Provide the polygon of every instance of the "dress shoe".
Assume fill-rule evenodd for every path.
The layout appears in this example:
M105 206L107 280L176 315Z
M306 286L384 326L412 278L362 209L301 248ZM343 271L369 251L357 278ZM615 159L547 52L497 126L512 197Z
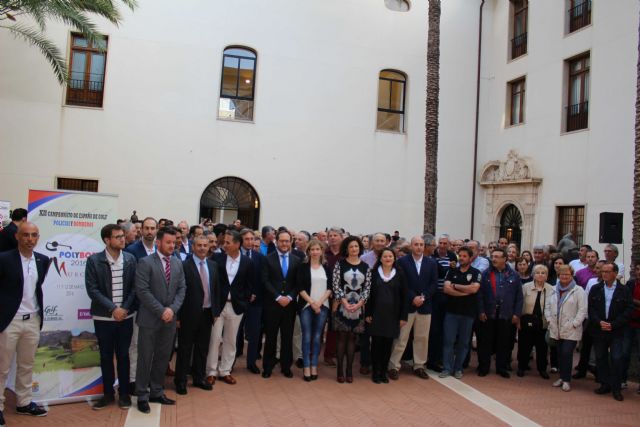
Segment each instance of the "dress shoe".
M213 388L213 386L205 381L199 381L197 382L193 382L193 386L201 389L207 391L211 391Z
M130 408L132 403L129 395L122 395L124 396L119 396L118 403L119 408L122 409L128 409Z
M337 382L341 384L345 382L345 377L343 376L337 376Z
M346 383L350 383L349 384L353 383L353 377L351 376L347 376L346 379Z
M601 385L600 387L594 390L594 393L601 395L607 394L611 392L611 388L610 387Z
M381 384L382 382L382 381L379 376L374 376L373 375L372 380L375 384Z
M283 370L282 373L286 378L293 378L293 372L292 374L291 370Z
M311 375L310 377L312 381L314 381L318 379L318 375L316 373L315 375Z
M573 380L574 379L581 379L586 377L586 371L579 371L572 375Z
M187 389L186 384L182 383L178 384L175 384L175 389L177 394L182 395L186 395L187 393Z
M26 415L38 417L43 417L47 415L48 411L43 407L38 405L34 402L30 402L27 406L20 406L16 407L17 414L22 415Z
M502 377L507 379L511 377L510 373L508 371L504 370L505 371L499 371L498 374L499 375Z
M304 367L304 363L302 358L298 358L295 363L295 366L300 369L302 369Z
M420 378L423 379L429 379L429 376L425 369L421 368L414 370L414 374Z
M149 402L154 403L158 403L164 405L175 405L176 401L167 397L164 394L158 397L154 397L149 399Z
M216 381L216 377L214 376L207 376L205 381L212 386L214 385Z
M306 382L311 382L312 380L311 376L309 376L303 375L303 380Z
M549 374L545 371L539 371L539 375L544 379L550 379L550 378Z
M479 370L477 373L478 376L481 377L485 377L489 374L488 373L487 371Z
M396 369L390 369L388 372L388 377L392 380L398 380L399 376L399 371Z
M617 391L613 392L613 398L617 401L623 401L624 399L624 398L620 391Z
M92 408L92 409L96 410L100 410L105 408L109 406L115 402L115 399L113 395L104 395L103 397L96 401Z
M234 377L231 376L231 375L228 375L221 377L221 380L227 384L232 385L236 384L237 382Z
M251 373L256 374L260 374L261 372L259 368L254 364L250 365L248 365L247 368Z
M516 375L519 377L524 377L525 373L525 371L521 369L518 369Z
M366 366L361 366L360 369L360 374L365 375L369 375L370 373L370 368Z
M387 384L389 383L389 380L387 376L383 375L381 379L382 383Z
M148 414L150 413L150 409L149 402L147 401L139 400L137 403L138 410L143 413Z
M166 374L166 376L175 376L175 372L171 367L167 367Z
M271 377L271 372L263 371L262 374L262 378L265 378L266 379Z

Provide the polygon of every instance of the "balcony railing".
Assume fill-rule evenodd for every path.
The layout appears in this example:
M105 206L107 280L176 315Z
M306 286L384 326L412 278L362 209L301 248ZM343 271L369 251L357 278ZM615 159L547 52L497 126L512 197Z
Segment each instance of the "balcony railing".
M591 0L587 0L582 3L568 10L569 18L569 32L573 32L577 30L590 24L591 12Z
M66 105L74 105L94 107L101 107L103 100L103 93L104 83L102 79L98 81L81 79L69 79L68 82Z
M527 34L526 32L514 37L511 41L512 47L511 58L514 59L518 57L527 53Z
M580 103L571 105L567 107L567 132L576 130L585 129L588 127L588 101Z

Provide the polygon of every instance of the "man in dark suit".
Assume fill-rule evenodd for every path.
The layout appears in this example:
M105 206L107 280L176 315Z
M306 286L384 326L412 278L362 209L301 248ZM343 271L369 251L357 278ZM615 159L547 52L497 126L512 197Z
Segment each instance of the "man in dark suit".
M93 254L87 260L85 271L85 284L87 293L92 302L90 312L93 318L96 335L100 351L100 361L103 384L103 397L94 404L93 409L97 410L105 408L115 402L113 385L115 377L114 366L114 352L116 357L119 386L118 406L123 409L131 407L129 392L130 370L129 349L132 337L135 306L135 292L134 287L136 260L134 256L123 251L125 243L125 231L120 225L108 224L101 229L101 237L106 246L104 251Z
M138 409L145 414L150 412L149 402L172 405L175 401L166 397L163 391L164 375L168 365L173 345L176 328L176 314L183 303L185 292L185 281L182 262L173 255L176 242L176 230L172 227L164 227L157 232L157 252L139 260L136 272L135 288L139 303L137 322L139 327L138 344L138 359L136 379L136 394L138 398Z
M265 286L265 346L262 378L269 378L276 361L276 352L278 333L280 333L281 344L280 349L280 361L282 372L288 379L294 377L291 371L292 359L292 344L293 332L296 309L297 290L294 281L296 270L301 261L298 257L290 254L292 239L291 234L285 230L280 230L276 237L276 251L267 254L265 265L263 269L263 282Z
M11 250L17 248L17 242L15 235L20 225L21 224L27 221L27 211L22 208L15 208L11 214L11 222L5 228L0 231L0 252Z
M407 293L409 312L407 324L400 331L400 336L394 341L392 353L389 364L389 378L394 379L398 378L401 365L401 359L406 347L412 328L414 333L413 344L413 373L424 380L429 378L425 368L427 360L432 306L431 305L432 298L437 289L438 273L438 268L434 259L424 255L424 241L422 236L414 236L411 240L411 253L399 259L398 264L404 272L408 288Z
M601 382L600 387L595 390L595 394L606 394L613 392L613 398L619 401L624 400L621 391L621 386L623 370L623 346L625 329L629 327L629 322L633 309L633 301L631 293L628 287L620 283L617 279L619 268L615 262L607 262L600 267L603 280L599 283L593 286L588 295L588 316L593 337L593 346L595 351L598 376Z
M178 345L175 376L176 393L183 395L187 394L186 383L190 365L193 379L193 385L204 390L211 390L213 386L205 381L206 374L205 370L212 327L219 310L219 280L220 276L216 262L207 258L209 243L206 236L200 235L193 240L193 255L183 262L186 286L186 290L184 302L178 314L180 325L178 331Z
M221 302L218 312L219 319L214 325L209 346L209 353L207 359L207 382L213 385L218 376L227 384L236 384L235 378L230 375L236 356L236 337L243 316L249 303L254 277L252 261L240 253L241 239L240 234L235 230L226 230L224 238L224 253L214 255L220 274L220 285L219 298ZM222 343L222 348L220 352L220 343ZM219 353L222 357L218 360Z
M155 219L147 216L142 223L142 238L125 248L125 251L133 254L136 258L138 260L151 254L156 252L155 243L157 232L157 223Z
M0 425L4 425L4 392L9 369L15 354L17 369L15 385L17 412L24 415L46 416L48 411L32 402L32 372L43 319L43 300L42 287L50 262L49 258L33 250L37 244L39 237L38 227L30 222L22 222L16 234L18 248L0 254Z

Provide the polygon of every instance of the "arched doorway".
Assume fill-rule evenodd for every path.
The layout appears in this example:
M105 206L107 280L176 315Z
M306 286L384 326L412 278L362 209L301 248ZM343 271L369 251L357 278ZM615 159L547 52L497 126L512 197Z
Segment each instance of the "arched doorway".
M215 223L223 223L228 224L232 223L235 219L239 218L243 224L254 229L258 229L259 225L259 219L260 201L256 191L248 182L236 177L223 177L209 184L202 194L200 202L200 218L210 218Z
M510 243L515 242L521 250L521 237L522 217L518 208L514 205L510 204L503 210L500 221L500 229L499 236L500 238L505 237Z

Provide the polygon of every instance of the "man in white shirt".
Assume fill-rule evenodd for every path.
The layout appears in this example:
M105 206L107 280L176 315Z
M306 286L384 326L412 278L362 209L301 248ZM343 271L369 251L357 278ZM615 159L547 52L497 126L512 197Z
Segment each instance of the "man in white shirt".
M579 258L571 261L569 264L574 270L574 275L579 271L587 267L588 265L586 259L587 252L592 250L591 245L585 244L580 246L579 251Z

